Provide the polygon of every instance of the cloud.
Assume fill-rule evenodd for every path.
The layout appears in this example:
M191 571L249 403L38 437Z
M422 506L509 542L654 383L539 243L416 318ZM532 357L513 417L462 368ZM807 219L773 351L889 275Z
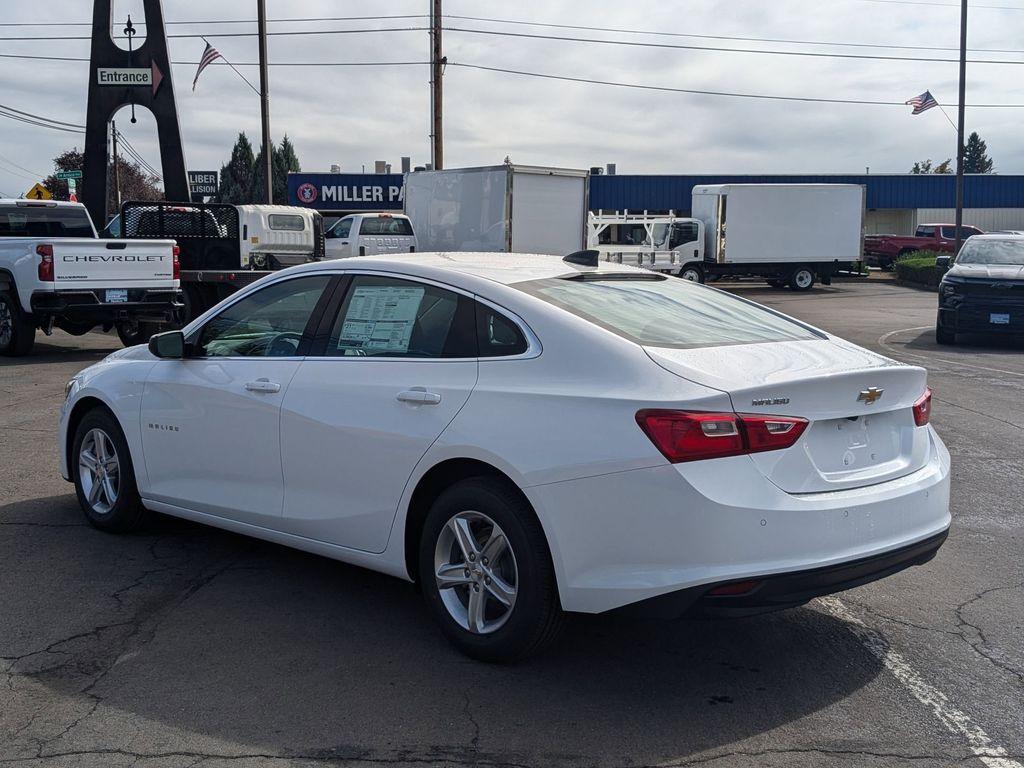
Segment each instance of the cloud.
M900 172L924 157L943 158L955 155L955 134L937 109L911 119L908 108L793 103L679 94L539 79L449 66L445 78L445 153L448 166L494 164L509 155L517 162L579 167L616 162L620 173L759 172ZM445 32L445 53L452 62L622 82L706 90L902 101L928 88L945 104L955 101L957 68L951 63L816 58L644 48L449 32ZM801 0L693 0L687 3L523 0L512 6L463 0L447 0L448 14L684 33L886 44L924 44L956 48L958 37L956 9L838 0L825 4ZM306 170L327 169L333 162L355 172L381 158L397 166L403 154L420 164L429 160L429 71L424 65L396 67L271 67L271 130L276 141L288 133ZM259 143L259 100L229 67L208 67L192 94L193 65L173 67L187 165L195 170L221 167L239 130ZM85 123L88 64L7 59L0 68L1 103L61 120ZM274 36L269 41L270 61L427 61L429 39L424 31L367 34ZM50 171L52 156L84 139L3 119L0 123L0 191L16 194L32 184L10 161L39 172ZM1001 173L1024 171L1019 110L968 110L968 128L982 133ZM785 50L809 50L804 46L529 27L451 19L450 26L562 36ZM268 0L270 18L425 13L422 0L395 0L389 4L312 0L299 4ZM969 66L969 102L1024 103L1024 81L1016 67L978 64ZM1024 14L974 9L969 40L974 48L1022 48L1017 31ZM78 0L53 0L45 4L14 4L5 10L4 22L89 21L89 5ZM202 4L163 0L168 20L245 19L252 8L224 0L207 0ZM0 41L0 52L88 57L89 41L16 41ZM119 128L153 166L159 159L153 122L146 115L134 126L119 114ZM426 19L271 24L272 30L420 27ZM253 37L209 38L234 63L256 62L258 49ZM4 27L0 36L88 34L88 27ZM253 24L173 25L171 34L255 31ZM204 47L201 39L172 38L171 59L196 62ZM818 48L810 49L895 56L914 54L902 49ZM141 31L141 2L117 0L115 19L130 11ZM920 51L923 56L955 59L955 51ZM256 67L239 66L253 84L259 81Z

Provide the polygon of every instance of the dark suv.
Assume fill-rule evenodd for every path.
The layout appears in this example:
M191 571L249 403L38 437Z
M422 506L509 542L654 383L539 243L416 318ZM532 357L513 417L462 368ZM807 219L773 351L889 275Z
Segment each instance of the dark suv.
M939 285L939 301L935 340L940 344L954 344L958 333L973 333L1024 334L1024 235L991 234L974 236L965 242L955 260L950 266L950 256L940 256L935 260L938 267L951 266Z

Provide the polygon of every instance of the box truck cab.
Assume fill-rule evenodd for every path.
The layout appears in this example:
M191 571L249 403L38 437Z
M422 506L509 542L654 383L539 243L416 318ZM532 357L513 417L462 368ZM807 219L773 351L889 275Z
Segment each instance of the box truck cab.
M688 280L700 282L704 276L702 268L704 244L704 224L697 219L678 217L671 212L667 215L632 214L627 211L610 213L599 211L588 216L587 248L597 250L604 261L639 266L656 271L674 274Z
M406 215L381 212L349 215L337 220L325 233L325 258L334 259L362 256L416 252L417 248L417 238L410 219Z

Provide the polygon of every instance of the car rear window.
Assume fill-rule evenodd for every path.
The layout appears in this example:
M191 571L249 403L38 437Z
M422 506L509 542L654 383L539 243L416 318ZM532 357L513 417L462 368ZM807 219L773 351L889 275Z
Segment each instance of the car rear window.
M412 236L413 232L410 221L404 218L384 217L364 218L361 224L359 234L366 235L407 236Z
M90 221L84 208L77 207L3 206L0 210L0 237L70 237L93 238L94 234Z
M682 348L815 339L823 337L809 328L763 307L723 292L676 278L651 275L591 275L582 278L545 279L516 284L518 288L638 344L659 347Z

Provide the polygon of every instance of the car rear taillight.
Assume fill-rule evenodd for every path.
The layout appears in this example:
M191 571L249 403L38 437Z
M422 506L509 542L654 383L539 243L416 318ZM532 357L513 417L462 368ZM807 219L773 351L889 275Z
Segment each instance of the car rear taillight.
M180 280L180 248L177 244L172 247L172 279L176 280Z
M931 389L926 387L924 394L914 403L912 407L915 423L918 427L929 424L932 402L932 393Z
M53 246L49 244L40 244L36 246L36 252L40 259L38 266L38 279L41 281L50 282L54 282L54 271Z
M808 420L796 417L768 416L756 414L717 413L646 409L636 413L637 423L662 454L671 462L675 463L739 455L788 448L796 442L807 427Z

